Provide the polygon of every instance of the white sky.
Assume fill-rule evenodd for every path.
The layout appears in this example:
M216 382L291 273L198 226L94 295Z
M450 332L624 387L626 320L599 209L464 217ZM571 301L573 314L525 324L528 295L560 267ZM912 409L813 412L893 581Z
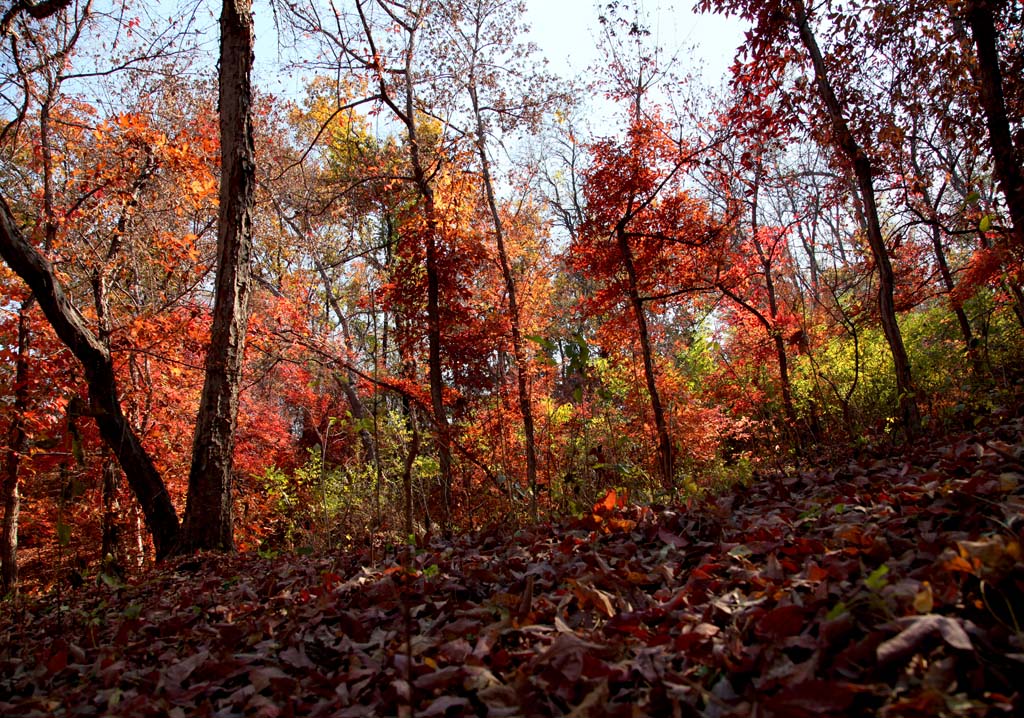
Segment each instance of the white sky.
M678 55L677 73L702 75L705 83L718 88L731 62L741 38L741 26L738 21L714 15L696 15L690 9L696 0L638 0L654 39L670 55ZM530 38L538 47L540 55L548 59L550 71L565 77L574 77L581 74L598 59L597 52L599 0L525 0L527 7L527 21L532 27ZM256 0L254 9L257 26L256 81L261 90L285 94L301 95L301 82L280 71L269 2Z
M658 2L639 0L640 9L648 16L648 25L655 43L664 48L669 55L678 54L680 65L677 70L698 72L692 63L702 66L704 81L716 87L726 73L742 37L741 23L715 15L698 15L690 11L695 0L665 0ZM532 28L532 41L537 44L542 55L549 60L551 69L558 74L571 76L582 72L597 59L598 17L600 3L596 0L526 0L528 21ZM686 51L693 48L693 56Z

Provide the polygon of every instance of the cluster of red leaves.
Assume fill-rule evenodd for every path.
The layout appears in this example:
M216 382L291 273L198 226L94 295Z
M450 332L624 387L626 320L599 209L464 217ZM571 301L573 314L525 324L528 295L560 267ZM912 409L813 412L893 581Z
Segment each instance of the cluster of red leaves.
M321 559L200 556L167 565L130 586L82 588L71 600L5 606L0 615L0 713L6 716L54 715L359 716L381 715L580 716L965 716L1021 715L1024 705L1019 679L1024 671L1024 563L1021 552L1024 488L1021 444L1024 422L1018 419L945 445L911 454L762 478L755 486L673 510L626 508L611 494L585 519L515 532L498 529L441 542L373 566L364 554Z

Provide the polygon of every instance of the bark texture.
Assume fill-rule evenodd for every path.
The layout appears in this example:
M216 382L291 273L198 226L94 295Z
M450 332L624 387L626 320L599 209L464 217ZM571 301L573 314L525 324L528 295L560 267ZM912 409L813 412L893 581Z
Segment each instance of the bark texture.
M35 300L31 297L22 304L19 311L18 336L14 388L13 418L8 431L7 448L0 485L3 507L3 518L0 527L0 596L18 592L18 566L17 557L20 502L19 470L21 457L26 448L27 438L25 427L25 416L29 407L29 394L27 386L30 339L28 320L28 313Z
M233 550L231 489L235 432L251 287L251 244L255 175L255 156L251 113L252 97L251 74L253 62L254 30L250 0L225 0L222 7L219 94L221 153L221 171L218 225L217 268L211 341L206 360L205 379L195 431L184 530L184 549Z
M1004 86L999 62L998 37L993 7L994 3L990 0L968 0L964 5L964 14L975 44L976 54L974 72L980 104L985 116L991 150L994 172L999 187L1004 196L1012 223L1011 234L1013 248L1018 258L1024 257L1024 173L1017 148L1014 143L1004 97Z

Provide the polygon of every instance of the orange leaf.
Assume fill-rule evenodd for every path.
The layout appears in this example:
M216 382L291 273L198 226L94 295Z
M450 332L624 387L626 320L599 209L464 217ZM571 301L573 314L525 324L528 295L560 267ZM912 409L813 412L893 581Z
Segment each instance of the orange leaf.
M969 573L974 573L975 567L961 556L955 556L946 562L945 567L949 571Z
M609 489L603 499L594 505L594 511L595 513L603 511L608 512L612 511L618 503L616 491L613 489Z

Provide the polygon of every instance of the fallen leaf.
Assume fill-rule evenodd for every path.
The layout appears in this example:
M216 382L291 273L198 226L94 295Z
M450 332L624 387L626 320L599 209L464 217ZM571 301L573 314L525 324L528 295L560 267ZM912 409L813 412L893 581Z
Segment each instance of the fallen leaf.
M969 651L974 650L971 641L958 619L936 614L906 617L898 620L897 625L905 626L898 635L882 643L875 651L880 663L887 663L903 659L917 652L926 639L934 635L939 635L948 645L959 650Z

